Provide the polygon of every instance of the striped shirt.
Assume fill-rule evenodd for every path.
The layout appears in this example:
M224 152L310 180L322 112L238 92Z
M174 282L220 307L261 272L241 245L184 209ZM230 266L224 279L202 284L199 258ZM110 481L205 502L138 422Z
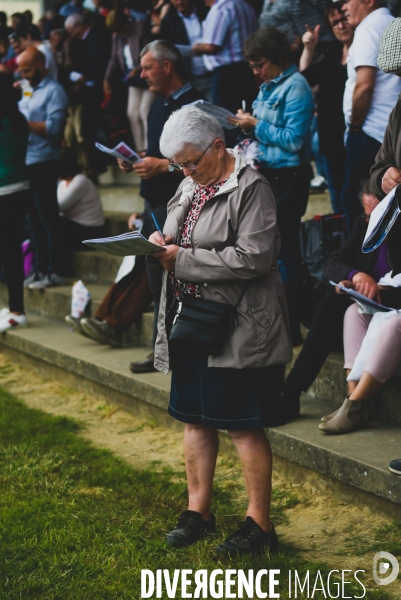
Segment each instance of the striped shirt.
M219 53L211 55L203 55L205 66L210 71L214 70L215 68L244 60L243 48L245 40L257 27L257 20L253 9L248 3L243 0L217 0L212 6L203 24L203 32L202 43L215 45L220 47Z

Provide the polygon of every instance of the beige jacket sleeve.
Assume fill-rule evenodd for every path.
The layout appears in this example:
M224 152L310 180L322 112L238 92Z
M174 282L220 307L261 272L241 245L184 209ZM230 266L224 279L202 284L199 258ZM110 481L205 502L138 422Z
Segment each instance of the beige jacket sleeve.
M269 185L262 179L255 181L244 190L241 200L237 224L235 230L236 240L234 245L225 247L220 251L199 248L187 249L182 248L178 250L175 269L175 276L182 281L198 282L227 281L239 281L258 277L269 272L277 257L278 244L276 239L278 235L276 224L276 210L274 198Z

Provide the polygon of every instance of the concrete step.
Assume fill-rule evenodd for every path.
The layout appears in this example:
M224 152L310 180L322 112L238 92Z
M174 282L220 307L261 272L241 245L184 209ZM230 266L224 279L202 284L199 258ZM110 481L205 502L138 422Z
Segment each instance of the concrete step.
M71 286L64 286L39 290L24 289L24 298L26 310L32 313L58 320L64 322L65 316L71 313ZM153 310L149 312L145 312L139 322L132 325L130 329L123 334L122 345L126 347L146 348L148 352L152 349L153 327ZM92 317L100 304L109 288L109 285L95 284L91 284L87 286L91 294L91 300L85 313L86 317ZM5 284L1 282L0 287L0 301L2 306L7 305L7 290Z
M73 272L75 280L81 279L87 284L96 282L109 284L113 283L115 279L122 261L122 257L115 256L111 254L95 250L88 250L74 253L73 262Z
M143 199L139 193L140 180L134 171L127 174L123 173L117 166L110 166L105 174L99 175L99 183L98 188L103 207L106 214L110 214L114 213L124 215L124 218L133 212L143 212Z
M129 361L145 359L147 352L144 348L114 350L72 333L59 321L39 316L29 315L30 327L5 333L0 335L0 347L11 359L35 368L37 372L56 379L67 385L106 399L139 416L152 417L161 423L176 428L181 425L169 417L166 410L169 396L170 377L157 372L133 376L128 369ZM283 461L293 467L294 481L307 473L311 476L321 476L333 486L340 485L342 490L354 495L366 493L363 502L383 506L389 515L401 515L401 480L388 471L388 461L399 456L401 441L401 429L396 425L376 422L368 429L341 436L325 436L317 427L320 416L332 410L334 405L305 396L302 402L301 419L281 427L268 429L268 433L277 462Z

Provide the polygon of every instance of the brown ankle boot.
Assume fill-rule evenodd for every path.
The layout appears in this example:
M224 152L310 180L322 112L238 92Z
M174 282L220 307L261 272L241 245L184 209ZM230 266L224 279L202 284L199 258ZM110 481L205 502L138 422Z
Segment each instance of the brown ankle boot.
M319 429L327 433L334 434L338 434L347 433L363 427L367 425L368 421L366 413L366 409L363 401L350 400L348 397L344 400L343 404L333 418L328 421L319 424Z
M321 422L326 422L330 420L337 414L340 409L337 409L332 413L328 415L322 416L321 418Z

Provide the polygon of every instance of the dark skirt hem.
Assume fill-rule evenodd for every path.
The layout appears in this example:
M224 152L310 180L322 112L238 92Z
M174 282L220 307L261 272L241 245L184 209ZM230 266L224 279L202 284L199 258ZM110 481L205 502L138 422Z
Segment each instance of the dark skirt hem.
M223 420L209 418L204 416L190 415L178 412L169 406L168 408L168 412L172 417L181 422L189 424L200 424L212 428L224 430L237 430L260 429L269 426L269 419L265 419L265 422L260 422L260 420L255 418L251 419Z

